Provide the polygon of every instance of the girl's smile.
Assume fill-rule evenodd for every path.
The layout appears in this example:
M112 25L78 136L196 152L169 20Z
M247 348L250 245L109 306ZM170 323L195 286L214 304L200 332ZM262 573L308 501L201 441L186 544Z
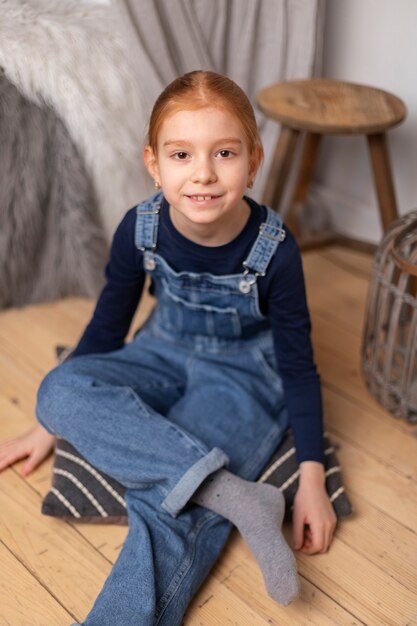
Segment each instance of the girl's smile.
M259 163L257 158L249 154L246 137L240 120L226 109L207 107L195 110L181 110L165 119L158 134L157 152L156 156L148 145L145 149L145 163L152 176L161 184L164 195L170 205L170 214L175 227L185 236L198 243L214 246L224 244L231 240L241 231L249 216L249 208L243 197L249 180L253 178Z
M200 204L204 204L216 199L220 197L219 195L189 195L188 197L192 200Z

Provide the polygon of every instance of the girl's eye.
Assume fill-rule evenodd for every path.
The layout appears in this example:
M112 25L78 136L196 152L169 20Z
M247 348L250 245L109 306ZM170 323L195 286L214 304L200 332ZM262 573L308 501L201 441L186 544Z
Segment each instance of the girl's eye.
M224 149L219 151L218 154L221 158L229 158L234 155L233 154L231 150Z
M183 160L187 159L188 155L188 153L184 152L177 152L173 155L175 159L179 160Z

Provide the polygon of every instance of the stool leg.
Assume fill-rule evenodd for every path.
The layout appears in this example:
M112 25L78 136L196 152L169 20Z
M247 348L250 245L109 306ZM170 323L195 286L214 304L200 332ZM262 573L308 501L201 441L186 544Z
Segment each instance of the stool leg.
M263 196L263 203L277 210L279 209L279 206L288 177L290 171L297 140L299 136L299 131L282 126L270 169L267 180Z
M305 136L302 155L297 178L294 188L293 194L286 218L286 222L289 226L296 237L300 236L300 225L296 214L301 206L306 200L314 172L319 147L322 135L317 133L307 132Z
M390 224L398 218L398 214L393 180L390 163L387 139L385 132L376 134L366 136L367 138L373 171L375 185L384 232Z

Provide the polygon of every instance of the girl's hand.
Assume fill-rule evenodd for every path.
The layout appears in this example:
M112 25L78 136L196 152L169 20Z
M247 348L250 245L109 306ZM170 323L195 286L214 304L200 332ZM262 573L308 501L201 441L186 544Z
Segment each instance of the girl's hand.
M22 475L25 476L31 472L50 454L54 446L56 437L50 434L38 423L36 426L21 436L0 444L0 471L1 471L27 456L28 458L22 469Z
M307 554L324 553L328 550L332 540L337 521L336 515L330 501L325 488L325 478L323 464L311 461L300 463L300 483L294 500L293 519L293 539L294 549Z

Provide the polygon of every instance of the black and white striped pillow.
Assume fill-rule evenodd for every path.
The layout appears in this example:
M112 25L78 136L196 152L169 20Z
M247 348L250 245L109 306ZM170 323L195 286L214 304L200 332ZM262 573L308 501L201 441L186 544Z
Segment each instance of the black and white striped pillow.
M126 523L125 488L116 481L95 468L89 463L66 441L58 438L57 442L52 485L42 504L42 513L49 516L68 517L88 521L118 523ZM282 490L286 501L287 518L291 516L291 508L298 485L299 469L295 455L295 449L292 434L290 429L265 469L259 481L273 484ZM328 438L324 437L325 453L326 487L338 518L346 516L353 511L341 481L340 467L333 447Z
M124 498L125 488L116 481L98 470L84 459L71 444L58 437L56 446L51 489L43 500L41 512L46 515L61 517L69 517L86 521L96 521L114 523L127 523L126 507Z

